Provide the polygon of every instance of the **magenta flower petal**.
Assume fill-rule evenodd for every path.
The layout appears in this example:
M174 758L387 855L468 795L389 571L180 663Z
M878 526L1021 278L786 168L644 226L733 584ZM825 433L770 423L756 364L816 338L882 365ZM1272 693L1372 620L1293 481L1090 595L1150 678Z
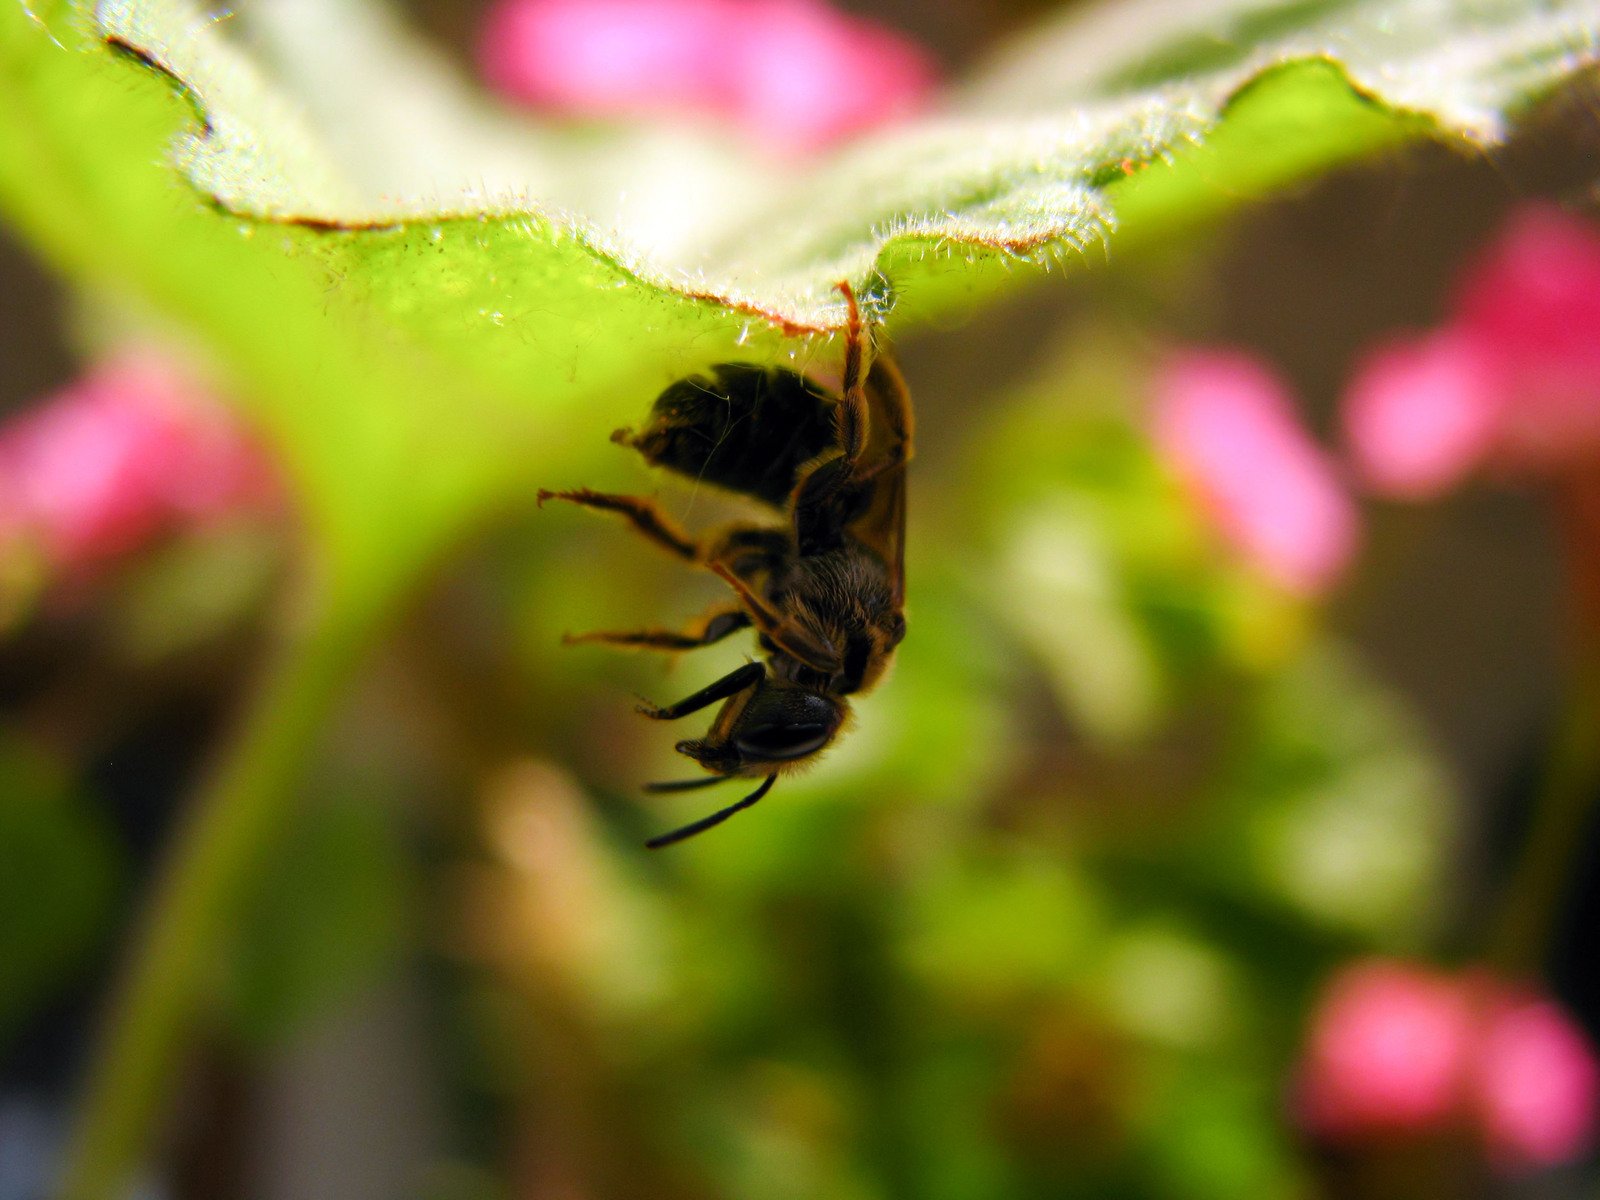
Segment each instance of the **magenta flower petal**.
M1401 962L1369 960L1339 971L1316 1007L1299 1077L1300 1117L1313 1133L1347 1143L1375 1136L1431 1134L1476 1127L1494 1165L1508 1173L1557 1165L1575 1159L1592 1146L1600 1113L1600 1063L1588 1038L1557 1004L1480 973L1447 976Z
M1531 205L1519 211L1498 241L1465 276L1458 301L1458 326L1484 356L1493 356L1504 414L1499 458L1518 468L1549 468L1600 453L1600 228L1551 206Z
M709 117L741 129L759 143L785 151L810 151L861 130L905 116L925 104L937 77L931 59L913 43L886 28L842 14L818 0L502 0L489 11L479 42L480 65L489 84L513 99L578 116Z
M515 100L588 117L713 110L730 104L720 63L739 51L741 6L732 0L502 0L488 11L479 41L480 66L489 84Z
M1490 1010L1479 1051L1476 1079L1477 1102L1490 1152L1496 1162L1511 1170L1557 1165L1576 1158L1591 1146L1596 1126L1600 1073L1592 1045L1560 1007L1547 1000L1530 997L1499 1001Z
M33 538L57 569L84 572L135 549L176 520L196 521L263 500L273 492L269 471L259 451L201 388L164 360L146 355L127 355L105 363L69 387L0 428L0 525L10 537Z
M1255 360L1235 352L1189 351L1172 357L1157 376L1153 433L1165 457L1209 512L1221 533L1241 554L1282 587L1305 595L1326 589L1348 565L1359 537L1356 514L1327 457L1311 442L1298 423L1284 386Z
M1489 455L1500 428L1499 385L1493 359L1482 352L1476 338L1451 328L1418 340L1392 343L1375 350L1364 359L1348 392L1343 410L1345 437L1358 472L1367 484L1382 494L1412 499L1434 497L1457 484Z
M916 45L884 27L843 16L816 0L768 0L752 7L743 53L727 63L739 101L737 116L751 134L797 152L817 150L848 135L904 118L923 108L934 87L936 73L931 59Z
M1335 1138L1435 1130L1458 1110L1466 1080L1473 1032L1473 1009L1467 990L1457 981L1405 964L1372 959L1342 970L1335 978L1317 1006L1300 1082L1301 1117L1312 1131Z
M1396 496L1427 498L1446 490L1482 464L1524 473L1562 471L1600 458L1600 228L1548 205L1530 205L1516 213L1503 234L1463 276L1452 321L1427 339L1384 347L1366 358L1349 393L1345 417L1347 436L1359 469L1374 488Z
M1595 333L1600 327L1600 231L1589 221L1545 204L1531 204L1519 210L1493 245L1465 275L1456 301L1460 321L1474 336L1511 347L1524 356L1575 356L1596 362Z
M9 479L13 522L32 531L53 561L63 564L86 563L113 557L135 546L151 534L161 519L151 493L160 484L148 461L152 453L160 456L161 431L124 406L96 380L86 380L11 423L0 440L0 469Z

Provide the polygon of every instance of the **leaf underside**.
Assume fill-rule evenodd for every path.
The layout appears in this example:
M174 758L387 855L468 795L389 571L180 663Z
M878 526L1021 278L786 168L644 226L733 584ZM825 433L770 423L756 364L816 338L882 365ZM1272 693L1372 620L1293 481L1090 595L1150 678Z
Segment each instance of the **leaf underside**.
M82 284L134 298L197 333L224 365L285 463L314 548L351 595L383 598L488 511L555 479L672 380L733 358L824 368L843 313L834 285L851 279L874 317L897 328L951 314L1038 267L1173 230L1294 179L1421 133L1483 146L1502 136L1508 119L1595 56L1598 26L1591 3L1522 4L1484 0L1102 5L1072 15L1002 53L928 118L866 138L809 165L778 161L711 130L663 126L564 128L500 110L366 0L289 0L241 5L229 21L204 18L188 0L105 0L97 6L41 1L0 6L0 210Z
M1000 54L934 115L857 142L817 163L768 161L707 131L644 126L602 136L535 125L497 110L376 9L355 1L245 6L241 24L287 66L276 82L184 0L103 0L96 13L101 32L184 81L208 125L181 138L176 159L198 188L238 215L356 230L422 252L443 222L474 220L486 257L520 272L564 242L648 287L711 300L798 329L836 329L842 315L833 284L850 278L886 307L889 289L910 294L943 269L985 255L1042 262L1104 243L1114 227L1120 181L1200 143L1248 88L1275 74L1283 91L1310 93L1299 122L1327 152L1357 152L1379 134L1375 108L1398 127L1485 146L1504 136L1507 115L1595 56L1600 19L1589 0L1547 4L1426 0L1195 4L1118 0L1073 13ZM1256 147L1256 158L1304 156L1287 129L1277 145Z

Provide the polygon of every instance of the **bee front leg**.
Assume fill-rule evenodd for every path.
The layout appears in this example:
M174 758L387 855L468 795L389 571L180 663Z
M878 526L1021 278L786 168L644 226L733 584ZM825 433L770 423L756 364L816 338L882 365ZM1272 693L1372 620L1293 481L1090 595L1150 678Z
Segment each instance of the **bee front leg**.
M835 440L843 465L827 477L829 488L840 489L865 483L877 476L902 466L911 459L914 423L908 389L899 370L887 353L877 353L863 378L862 365L867 338L856 298L848 282L835 285L846 300L848 309L842 389L835 411ZM875 464L863 462L874 413L880 418L879 432L888 439Z
M748 663L697 692L674 704L662 707L645 704L638 706L637 711L651 718L661 720L674 720L693 713L736 694L756 684L766 676L763 663Z
M855 294L848 282L842 282L835 287L846 299L848 315L845 339L845 351L840 394L835 410L835 442L852 472L863 451L868 426L867 401L862 376L863 349L865 338L862 319Z

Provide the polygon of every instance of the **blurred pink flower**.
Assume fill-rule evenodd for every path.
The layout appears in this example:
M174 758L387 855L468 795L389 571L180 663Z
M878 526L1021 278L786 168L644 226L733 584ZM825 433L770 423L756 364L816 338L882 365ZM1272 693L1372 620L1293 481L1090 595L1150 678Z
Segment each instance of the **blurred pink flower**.
M1452 975L1401 962L1373 959L1347 966L1334 977L1316 1007L1298 1081L1298 1114L1309 1131L1336 1141L1435 1133L1470 1125L1478 1131L1498 1169L1509 1172L1569 1162L1590 1147L1600 1109L1600 1066L1586 1036L1556 1004L1478 972Z
M1326 589L1349 564L1358 538L1357 516L1326 455L1312 443L1299 424L1284 385L1257 361L1239 352L1190 350L1171 356L1157 376L1153 420L1155 440L1169 463L1205 506L1223 535L1250 561L1281 586L1306 595Z
M728 39L728 0L673 0L669 4L644 0L504 0L489 9L479 41L481 67L488 82L507 96L536 105L586 114L612 115L702 107L714 110L732 103L724 88L717 61Z
M1477 1057L1476 1099L1490 1152L1500 1164L1511 1169L1557 1165L1573 1159L1591 1146L1596 1123L1600 1076L1593 1049L1569 1017L1554 1002L1534 997L1500 999L1491 1009Z
M507 97L571 114L612 117L687 114L719 118L742 129L752 139L786 152L810 152L859 131L909 115L925 106L937 78L931 58L913 43L888 29L838 12L819 0L500 0L488 13L479 42L480 65L488 82Z
M1457 981L1406 964L1374 960L1357 964L1338 974L1318 1005L1311 1032L1299 1095L1304 1120L1315 1132L1332 1137L1425 1130L1443 1123L1460 1104L1473 1032L1472 1005Z
M1545 205L1530 205L1515 215L1501 238L1464 274L1450 321L1433 334L1380 347L1359 366L1345 409L1346 436L1358 468L1375 491L1417 499L1441 493L1479 466L1491 465L1519 471L1555 469L1600 455L1600 232L1592 224Z
M1489 451L1497 435L1496 406L1488 372L1473 340L1452 328L1428 336L1381 346L1368 355L1347 397L1344 412L1346 437L1363 478L1376 490L1390 496L1421 499L1439 494L1459 482Z
M264 460L227 413L193 381L166 360L150 354L127 354L103 363L74 384L0 426L0 546L20 537L34 541L55 569L82 573L136 548L171 524L201 521L245 504L263 501L273 490Z
M920 47L890 29L855 18L847 18L819 0L764 0L751 6L741 54L731 55L727 64L738 100L737 116L753 137L769 137L797 153L818 149L853 134L909 117L925 107L937 82L934 62Z

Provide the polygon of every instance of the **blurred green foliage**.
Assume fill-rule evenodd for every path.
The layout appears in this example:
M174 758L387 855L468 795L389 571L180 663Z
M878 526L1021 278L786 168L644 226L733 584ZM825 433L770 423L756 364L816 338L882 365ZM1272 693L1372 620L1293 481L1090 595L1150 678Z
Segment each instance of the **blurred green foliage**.
M21 1024L78 977L108 942L123 865L115 835L104 816L73 781L71 766L13 736L0 737L0 1051L10 1050Z
M984 400L985 419L958 462L919 468L913 518L908 636L890 679L860 705L860 725L815 774L791 780L731 825L666 855L642 851L641 836L695 813L694 797L619 798L673 768L660 729L627 713L626 690L658 698L690 689L737 661L739 650L701 650L673 667L581 647L552 655L562 630L668 618L716 594L609 522L553 510L492 546L494 600L473 617L516 622L522 710L507 730L513 745L548 741L565 766L529 766L492 790L480 824L480 867L498 883L471 889L464 928L514 930L494 958L478 1056L501 1061L491 1093L535 1125L573 1131L569 1166L605 1195L672 1194L685 1176L717 1195L1300 1197L1311 1184L1286 1101L1307 999L1328 966L1361 949L1413 950L1428 939L1451 844L1452 788L1413 720L1308 610L1234 561L1157 458L1141 428L1147 350L1090 328L1045 358L1037 378ZM571 469L637 488L642 467L606 446ZM1141 684L1134 720L1107 720L1106 690L1129 687L1130 661ZM668 487L668 507L714 521L708 497ZM558 1069L539 1027L579 1040ZM614 1153L629 1163L620 1181L605 1166ZM588 800L569 771L597 782Z
M241 904L239 932L231 941L224 969L225 1010L235 1032L260 1049L278 1044L362 990L397 958L410 912L403 851L384 805L354 794L311 803L257 877L252 894Z

